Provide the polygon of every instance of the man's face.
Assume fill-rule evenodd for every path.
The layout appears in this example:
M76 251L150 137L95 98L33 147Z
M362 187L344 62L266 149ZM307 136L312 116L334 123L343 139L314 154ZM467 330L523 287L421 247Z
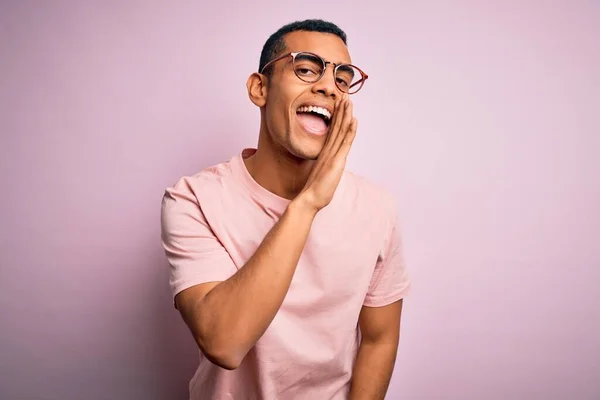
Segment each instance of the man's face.
M294 156L303 159L316 159L323 147L329 132L329 126L324 120L319 121L319 117L302 111L306 111L305 106L319 106L335 113L334 104L343 94L336 85L333 74L334 65L328 64L323 77L315 83L308 83L301 80L296 76L292 67L292 58L289 57L274 63L267 87L267 100L265 106L265 120L268 132L276 147L285 149ZM320 56L326 61L336 63L351 63L350 55L346 46L340 38L335 35L325 33L297 31L285 36L286 48L285 52L310 52Z

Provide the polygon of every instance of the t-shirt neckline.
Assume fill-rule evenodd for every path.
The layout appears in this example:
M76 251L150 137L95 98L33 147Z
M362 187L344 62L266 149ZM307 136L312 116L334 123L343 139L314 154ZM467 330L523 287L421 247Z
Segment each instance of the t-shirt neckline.
M244 148L232 161L237 174L244 184L248 189L253 197L257 198L263 205L267 205L278 211L284 211L292 200L281 197L272 192L271 192L256 182L247 169L244 159L250 157L256 152L256 148Z

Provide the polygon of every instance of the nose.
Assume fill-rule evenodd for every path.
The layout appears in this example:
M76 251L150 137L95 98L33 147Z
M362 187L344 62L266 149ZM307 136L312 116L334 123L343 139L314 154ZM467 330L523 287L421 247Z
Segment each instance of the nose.
M335 67L327 62L323 76L316 82L313 85L312 89L313 93L319 93L324 95L328 97L336 98L342 94L335 83L335 79L334 74Z

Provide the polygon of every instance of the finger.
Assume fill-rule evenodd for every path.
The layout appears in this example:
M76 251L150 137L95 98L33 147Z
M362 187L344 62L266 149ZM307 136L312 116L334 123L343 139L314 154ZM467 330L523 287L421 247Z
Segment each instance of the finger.
M336 157L346 159L356 136L358 122L356 118L353 118L348 131L341 143L337 153L336 152Z
M346 133L349 127L353 120L353 102L348 98L344 114L344 118L343 118L341 131L342 133Z
M338 121L337 123L340 107L341 102L342 104L342 99L338 99L335 103L332 117L329 126L329 131L323 148L320 154L319 158L325 157L332 145L335 139L336 126L338 125Z
M353 120L353 106L352 102L348 99L345 107L343 119L341 124L340 131L335 139L332 149L332 151L334 154L338 151L341 144L348 132L351 124Z
M345 106L347 101L347 97L342 97L339 101L334 111L334 121L333 119L330 132L334 138L338 134L343 120L344 114L346 108Z
M345 106L344 108L346 98L342 97L338 102L337 100L334 110L334 115L329 128L329 134L323 149L321 152L324 158L329 153L340 131L341 124L344 116Z

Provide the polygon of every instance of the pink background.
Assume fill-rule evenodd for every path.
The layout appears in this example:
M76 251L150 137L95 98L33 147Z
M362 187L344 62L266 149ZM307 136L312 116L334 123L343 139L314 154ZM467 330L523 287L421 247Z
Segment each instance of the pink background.
M12 1L0 5L0 163L3 192L0 202L0 399L183 399L197 360L195 346L170 301L165 260L159 240L159 210L162 191L180 177L226 159L256 142L259 114L245 94L245 78L257 67L260 49L269 34L288 21L317 16L334 21L347 31L353 60L372 76L354 103L360 126L349 168L388 185L398 197L404 220L405 249L415 286L405 306L401 346L388 399L600 399L600 162L600 1L349 2L194 2Z

